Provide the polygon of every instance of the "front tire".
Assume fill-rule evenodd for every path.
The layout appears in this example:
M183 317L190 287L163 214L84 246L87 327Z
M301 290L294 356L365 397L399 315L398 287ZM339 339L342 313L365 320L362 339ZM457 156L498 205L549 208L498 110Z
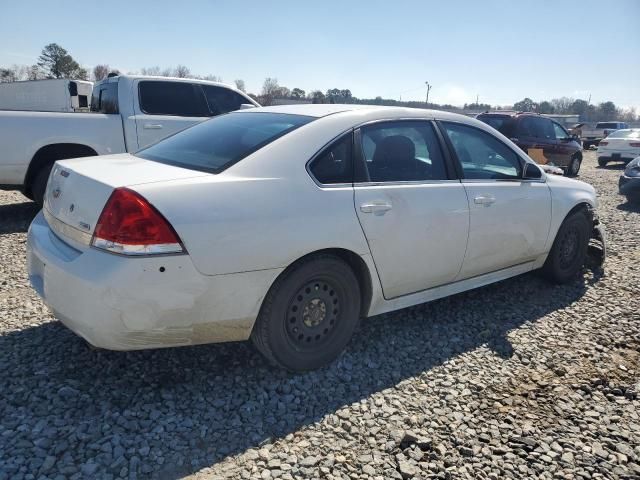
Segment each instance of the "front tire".
M266 296L251 335L254 345L272 364L291 371L300 372L319 368L335 360L347 345L358 323L360 314L360 289L357 277L349 266L338 257L331 255L315 255L295 265L278 278Z
M542 269L543 274L552 282L561 284L566 283L574 278L581 270L587 258L588 246L591 230L593 226L592 222L585 211L578 211L567 217L561 226L557 234L550 252Z
M566 175L570 177L574 177L577 176L581 166L581 163L582 159L578 156L574 156L576 157L573 157L568 167L567 168Z

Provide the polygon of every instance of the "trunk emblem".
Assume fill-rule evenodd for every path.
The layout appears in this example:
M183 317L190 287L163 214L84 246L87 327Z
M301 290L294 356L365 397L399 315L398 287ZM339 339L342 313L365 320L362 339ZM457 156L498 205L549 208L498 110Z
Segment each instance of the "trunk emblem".
M72 212L73 212L75 207L74 204L71 204L69 208L69 211Z
M56 188L53 192L52 194L53 198L58 198L60 196L61 192L62 191L58 188Z
M69 176L69 171L61 170L60 171L60 175L66 178Z

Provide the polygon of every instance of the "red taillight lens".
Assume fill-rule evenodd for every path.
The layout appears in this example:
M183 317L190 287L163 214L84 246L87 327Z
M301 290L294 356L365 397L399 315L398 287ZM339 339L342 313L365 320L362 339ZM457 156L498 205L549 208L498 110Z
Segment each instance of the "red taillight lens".
M99 218L92 240L92 246L113 252L128 255L138 255L184 253L184 248L177 234L168 222L146 199L137 193L126 188L117 188L110 196Z
M600 141L598 145L600 146L604 146L608 145L608 142L606 141Z
M636 148L640 147L640 142L632 142L634 143L630 143L629 146L632 147Z

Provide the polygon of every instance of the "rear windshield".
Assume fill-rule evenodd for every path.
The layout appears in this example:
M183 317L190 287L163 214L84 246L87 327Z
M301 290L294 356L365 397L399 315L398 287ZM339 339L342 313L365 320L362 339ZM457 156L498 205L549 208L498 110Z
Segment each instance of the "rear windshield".
M620 124L616 122L601 122L596 125L596 129L618 129Z
M627 138L636 139L640 138L640 130L619 130L617 131L612 133L606 138Z
M477 119L489 125L495 129L500 131L503 126L505 122L509 117L505 116L478 116Z
M138 157L171 165L212 173L218 173L280 137L313 120L314 117L278 113L244 112L222 115L189 128L136 153Z

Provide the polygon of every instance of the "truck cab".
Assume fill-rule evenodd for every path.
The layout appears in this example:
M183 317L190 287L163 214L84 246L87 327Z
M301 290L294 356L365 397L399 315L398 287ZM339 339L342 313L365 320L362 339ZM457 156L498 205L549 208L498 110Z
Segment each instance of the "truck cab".
M242 92L229 86L208 81L180 78L131 76L114 76L97 83L94 87L91 103L91 111L104 114L121 116L124 133L126 151L135 151L158 141L177 132L211 117L248 106L259 106L254 100Z

